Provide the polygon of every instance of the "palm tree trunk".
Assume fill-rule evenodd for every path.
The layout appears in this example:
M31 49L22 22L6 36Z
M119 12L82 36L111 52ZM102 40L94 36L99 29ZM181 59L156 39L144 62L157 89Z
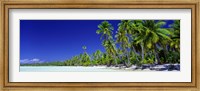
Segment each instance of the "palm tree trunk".
M84 53L86 53L86 49L84 49Z
M140 44L142 51L142 60L144 60L144 48L143 43L140 43Z
M128 65L126 61L126 60L123 59L123 57L127 57L127 56L123 54L122 58L124 66L126 66L128 69ZM123 53L126 53L126 50L124 49Z
M107 66L110 67L112 63L112 60L109 60L109 62Z
M137 62L138 61L139 61L136 50L134 46L132 46L133 51L135 54Z
M157 55L156 45L155 43L154 48L155 58L156 60L155 64L160 64L160 59L158 53Z
M128 66L125 60L122 59L123 61L124 66L127 68L128 68Z
M127 65L129 68L130 64L130 60L129 53L126 49L127 53L127 58L128 62Z
M164 50L164 60L165 58L164 62L168 62L167 55L168 54L167 47L165 44L163 48Z
M116 58L116 56L113 56L115 63L116 67L118 64Z
M127 51L125 46L123 46L124 44L124 42L122 42L122 46L123 50L122 48L123 56L121 57L127 57ZM122 58L124 66L128 67L128 65L126 61L127 60L123 60Z

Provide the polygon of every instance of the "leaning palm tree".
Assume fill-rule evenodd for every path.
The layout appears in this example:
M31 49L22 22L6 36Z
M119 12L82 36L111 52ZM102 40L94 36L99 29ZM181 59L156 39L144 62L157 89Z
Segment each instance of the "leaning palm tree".
M98 25L98 29L99 28L96 32L97 34L101 34L101 38L103 41L102 40L102 45L103 45L108 55L111 55L109 56L114 57L115 63L117 66L117 61L115 59L116 53L115 44L110 42L114 41L113 40L112 33L114 32L112 32L114 29L112 25L107 21L103 21L102 23ZM112 62L108 63L110 64ZM111 65L107 65L109 66Z
M130 66L130 62L129 51L128 52L129 48L129 38L128 34L129 30L130 20L123 20L119 23L118 28L118 30L116 36L115 37L117 38L116 42L120 44L120 48L122 49L123 55L125 57L127 57L128 62L127 62L124 60L123 62L126 67Z
M156 64L160 64L160 60L159 56L157 52L157 44L160 43L164 42L165 41L171 41L171 38L169 36L171 33L168 29L164 28L161 27L164 26L166 23L163 21L156 21L158 22L150 20L149 21L145 21L144 24L144 25L146 29L146 35L145 35L148 39L145 44L146 44L149 49L152 48L154 49L155 57L157 60L156 59Z
M159 56L157 52L159 51L157 50L159 41L170 40L172 39L168 36L171 34L169 30L165 28L162 28L162 25L163 27L166 23L163 21L162 21L146 20L142 22L144 23L143 24L144 28L140 35L140 37L139 35L136 39L138 43L143 42L145 47L147 47L149 49L153 49L153 53L154 51L156 61L155 62L156 64L160 64L160 60Z
M111 65L113 60L115 61L115 65L117 66L117 63L118 65L116 58L117 53L116 49L117 51L115 44L113 40L108 40L110 41L106 41L104 44L105 48L107 49L106 52L111 55L108 55L112 58L108 65L109 67Z
M139 63L138 52L141 52L142 60L144 60L144 50L143 41L142 41L139 43L136 42L138 41L134 40L138 37L142 37L142 32L144 27L142 23L144 21L140 20L134 20L130 25L130 31L128 33L131 35L130 40L130 45L131 49L134 53L136 57L136 59Z

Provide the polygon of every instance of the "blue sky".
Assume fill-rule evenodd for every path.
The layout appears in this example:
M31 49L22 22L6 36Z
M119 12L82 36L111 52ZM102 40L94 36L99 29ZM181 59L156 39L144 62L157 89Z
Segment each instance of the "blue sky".
M47 62L52 61L62 61L70 58L75 55L77 55L84 52L83 51L82 46L87 46L87 51L90 55L98 49L104 52L104 48L101 44L100 35L96 34L96 30L99 28L97 27L103 20L20 20L20 60L28 62L29 61L43 61ZM113 30L114 35L117 30L117 26L120 21L121 20L108 20L114 27L114 32ZM168 22L167 20L167 25L163 27L168 27L168 25L174 22L170 20Z

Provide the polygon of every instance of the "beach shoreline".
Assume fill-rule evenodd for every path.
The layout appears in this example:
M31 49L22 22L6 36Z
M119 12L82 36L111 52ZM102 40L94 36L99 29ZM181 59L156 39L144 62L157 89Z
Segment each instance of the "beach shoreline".
M180 64L168 64L156 65L148 64L144 64L140 66L132 65L132 66L127 68L123 66L119 67L113 66L107 67L106 65L90 66L20 66L20 72L53 72L51 71L60 72L108 72L106 71L111 72L114 71L112 72L118 71L116 72L128 71L132 72L137 71L142 71L140 72L145 71L180 71Z

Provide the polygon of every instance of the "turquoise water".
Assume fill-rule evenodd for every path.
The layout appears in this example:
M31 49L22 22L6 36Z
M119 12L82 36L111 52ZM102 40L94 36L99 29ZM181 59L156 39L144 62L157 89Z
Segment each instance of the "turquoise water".
M73 66L20 66L20 72L116 72L123 71L125 70L113 69L112 69L104 67L81 67L77 66L79 67Z

